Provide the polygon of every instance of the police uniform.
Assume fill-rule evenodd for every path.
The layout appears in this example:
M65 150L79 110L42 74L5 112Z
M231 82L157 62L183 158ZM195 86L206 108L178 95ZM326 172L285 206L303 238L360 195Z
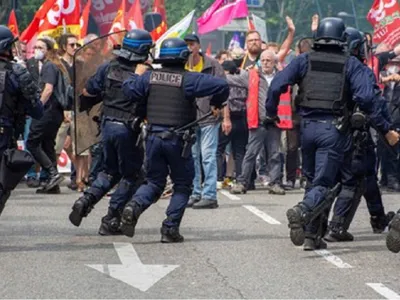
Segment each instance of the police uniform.
M15 148L17 144L13 140L14 131L16 128L16 116L23 116L27 114L36 119L40 119L43 114L43 107L40 101L40 91L37 85L27 70L19 64L11 63L12 58L11 49L15 40L10 30L5 26L0 25L0 30L0 160L5 152L8 148ZM0 215L11 192L3 186L4 183L0 181ZM2 178L13 175L11 174L2 174ZM0 172L5 172L4 167Z
M151 35L145 30L134 30L126 34L122 44L123 53L117 51L117 58L100 66L95 75L89 79L86 85L86 92L92 96L103 94L103 114L101 127L104 161L104 170L98 174L96 179L82 197L75 202L69 219L75 226L79 226L82 220L99 201L117 184L117 188L111 197L107 215L103 217L99 231L101 235L119 234L120 213L127 202L140 184L141 170L143 159L143 150L136 146L139 132L134 130L135 125L144 114L136 103L124 97L121 88L124 81L133 75L137 64L146 61L152 44Z
M370 134L369 125L362 112L356 110L352 115L352 119L364 120L364 122L351 122L352 137L345 153L345 158L341 167L339 176L342 184L342 188L335 203L332 220L329 225L329 231L325 237L325 240L330 242L341 241L351 241L355 238L347 231L354 216L362 196L364 195L371 218L370 220L374 233L382 233L389 222L385 214L380 191L377 182L375 145ZM370 77L370 81L376 88L376 97L374 103L375 107L374 112L383 116L380 123L375 125L384 136L390 130L390 122L385 115L380 113L385 109L385 101L381 100L379 88L376 83L375 77L371 69L366 66L364 66ZM348 49L349 53L362 61L364 60L364 49L363 51L364 39L363 34L356 29L348 26L346 29Z
M299 94L296 100L302 120L301 125L301 143L302 147L303 171L308 183L303 201L293 208L286 211L289 222L291 240L296 245L303 245L306 235L311 247L305 245L305 249L324 246L323 242L318 245L318 236L319 220L315 220L327 209L326 199L332 196L331 188L335 185L337 173L344 158L344 150L349 140L350 135L346 127L344 113L352 104L352 99L367 113L373 113L374 88L369 80L369 76L362 63L353 57L349 57L342 51L345 27L341 19L333 18L326 18L320 23L315 40L315 51L303 54L294 59L285 69L276 75L269 88L266 106L267 116L274 118L277 114L277 109L280 94L286 91L288 85L299 84ZM303 227L307 223L306 234Z
M179 227L188 201L191 194L194 175L194 168L193 159L191 155L192 133L184 133L174 130L196 120L196 113L195 98L214 95L209 104L219 107L227 100L229 93L229 88L226 81L212 76L199 73L192 73L184 71L184 65L189 55L185 42L177 38L171 38L164 41L161 46L159 62L164 66L161 70L147 72L136 78L132 78L124 83L123 88L124 94L131 100L137 102L145 100L147 111L148 130L146 144L146 176L145 183L137 191L123 211L121 229L125 235L132 237L139 215L160 198L165 187L167 176L170 175L173 185L173 193L166 213L167 217L164 221L161 230L162 242L182 242L183 238L179 233Z

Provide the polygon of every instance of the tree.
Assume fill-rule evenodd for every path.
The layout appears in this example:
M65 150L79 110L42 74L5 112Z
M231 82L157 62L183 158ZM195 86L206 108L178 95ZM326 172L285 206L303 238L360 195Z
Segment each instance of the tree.
M11 9L11 2L8 0L0 0L0 5L1 9L0 12L0 24L7 24L8 22L8 17L10 13Z

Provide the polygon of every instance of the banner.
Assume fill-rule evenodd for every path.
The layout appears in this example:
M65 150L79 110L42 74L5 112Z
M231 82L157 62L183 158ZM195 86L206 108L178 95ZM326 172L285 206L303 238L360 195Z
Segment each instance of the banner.
M231 1L227 0L216 0L204 13L197 21L199 34L204 34L210 32L230 23L233 19L247 17L248 15L248 9L247 5L246 0L235 0Z
M384 43L392 47L393 47L400 42L400 7L397 0L375 0L367 16L368 21L371 23L374 28L373 43L379 44L380 43Z
M110 29L119 9L121 5L122 0L92 0L91 14L96 22L99 28L99 32L101 36L109 33ZM147 11L150 6L151 0L136 0L140 2L143 13ZM129 9L134 2L134 0L127 0L127 9Z
M267 29L265 20L262 19L254 14L252 14L253 23L255 28L255 30L259 32L261 37L261 40L265 42L269 42L268 41Z
M14 37L19 37L19 31L16 16L14 9L13 9L10 14L8 23L8 27L12 33L13 33Z

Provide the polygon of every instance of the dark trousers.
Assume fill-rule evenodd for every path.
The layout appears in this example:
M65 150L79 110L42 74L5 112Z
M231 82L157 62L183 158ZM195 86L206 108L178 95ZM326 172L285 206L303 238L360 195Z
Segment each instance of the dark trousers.
M225 150L227 145L231 142L231 149L235 163L235 172L238 177L241 173L242 165L244 156L246 151L246 147L248 139L248 135L247 122L245 116L241 117L231 116L232 128L231 132L227 135L223 134L222 129L219 132L219 136L217 152L218 166L218 181L223 181L224 176L224 172Z
M290 130L287 130L287 142L286 165L286 180L289 181L295 182L296 180L297 171L299 164L299 159L298 150L300 146L300 128L301 127L297 126Z
M122 210L126 203L128 202L140 183L139 180L141 172L141 168L143 161L143 150L136 147L137 134L134 133L130 127L121 122L113 122L108 120L103 122L102 131L104 160L103 171L99 173L96 179L91 186L86 192L94 196L97 202L118 183L118 186L112 196L109 205L111 209L118 210Z
M161 196L166 184L167 176L170 175L173 185L173 193L168 207L166 212L167 218L163 221L163 226L170 227L179 227L188 201L192 191L192 185L194 177L194 164L191 152L187 158L181 156L183 145L182 139L176 136L169 139L162 139L154 134L150 134L147 139L146 146L146 178L145 183L140 187L132 198L139 206L142 211L146 210L149 206L157 201Z
M63 111L60 109L53 108L49 107L51 108L46 109L42 118L38 120L33 119L30 128L30 130L26 146L28 151L30 152L36 161L40 164L43 169L48 170L51 168L57 168L57 157L55 151L55 140L60 126L63 120Z

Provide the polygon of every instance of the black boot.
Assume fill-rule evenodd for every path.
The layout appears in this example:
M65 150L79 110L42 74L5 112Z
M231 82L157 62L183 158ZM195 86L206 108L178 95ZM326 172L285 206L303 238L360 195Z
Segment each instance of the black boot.
M386 238L386 244L388 249L392 252L396 253L400 252L400 214L398 211L397 214L394 216L389 225L389 232Z
M382 214L384 215L372 216L370 218L370 223L373 230L373 233L379 234L383 232L388 225L391 220L394 216L395 215L394 212L390 212L386 215Z
M85 194L77 200L74 204L72 208L72 212L70 213L69 218L72 224L78 227L79 227L82 221L83 217L86 217L94 207L96 203L95 199L93 195L86 193L88 194Z
M304 224L305 226L304 213L302 209L299 205L297 205L292 208L288 210L287 211L286 213L289 224L288 225L290 229L290 238L293 244L297 246L299 246L303 245L305 239Z
M132 201L126 205L122 213L121 224L121 228L122 234L129 237L133 237L135 233L135 228L138 221L139 215L143 212L139 206L135 201Z
M179 233L179 228L177 227L170 227L162 226L160 231L161 233L161 242L164 243L180 243L184 241L184 237Z
M103 236L114 235L121 235L122 233L120 228L121 222L121 215L120 211L110 208L108 208L108 212L107 215L102 218L101 225L99 229L98 233Z
M44 187L45 190L50 190L54 187L60 184L64 179L64 177L60 174L58 172L57 168L54 166L52 166L48 171L50 176L48 181L46 185Z
M344 226L345 218L343 217L333 216L332 220L329 225L328 228L328 233L324 236L324 240L328 242L347 242L352 241L354 240L354 236L345 229Z
M306 234L303 249L305 251L310 251L322 249L326 249L327 248L327 244L322 240L320 236L308 234Z

